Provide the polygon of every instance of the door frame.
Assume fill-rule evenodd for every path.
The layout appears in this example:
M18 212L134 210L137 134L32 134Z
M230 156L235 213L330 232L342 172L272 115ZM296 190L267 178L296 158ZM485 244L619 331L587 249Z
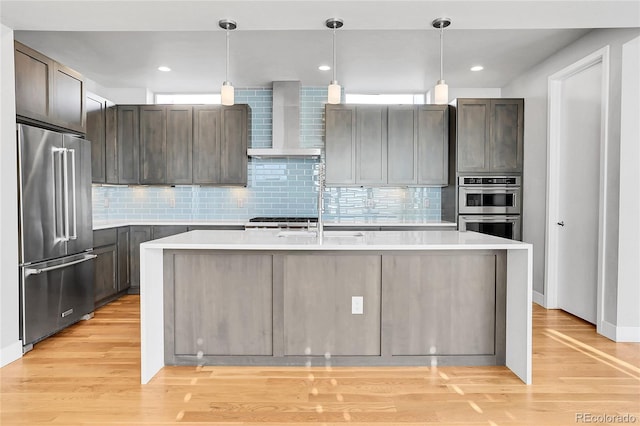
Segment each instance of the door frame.
M605 277L605 257L606 226L607 174L608 133L609 87L609 46L607 45L548 77L548 127L547 150L547 198L545 240L545 266L544 299L545 307L551 309L558 308L558 227L556 223L559 207L559 193L558 189L559 169L559 150L563 118L561 114L562 108L562 84L564 80L589 68L600 63L602 67L601 120L600 145L598 220L597 293L597 312L596 329L600 332L603 316L603 293Z

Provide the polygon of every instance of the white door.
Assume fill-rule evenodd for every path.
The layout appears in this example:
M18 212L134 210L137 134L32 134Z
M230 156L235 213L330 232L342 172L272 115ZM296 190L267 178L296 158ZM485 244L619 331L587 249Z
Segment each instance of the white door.
M601 123L602 87L602 62L598 62L563 80L561 90L558 157L558 178L557 182L558 206L556 224L558 230L557 265L558 307L585 320L595 324L597 319L597 294L599 215Z

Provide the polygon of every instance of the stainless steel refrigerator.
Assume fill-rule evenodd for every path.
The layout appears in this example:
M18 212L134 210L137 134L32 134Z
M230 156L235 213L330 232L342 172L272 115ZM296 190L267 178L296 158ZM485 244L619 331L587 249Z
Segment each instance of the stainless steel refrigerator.
M94 309L94 261L95 255L91 254L93 243L91 201L91 159L90 142L72 135L63 134L19 123L18 127L19 159L19 207L20 261L21 338L25 351L30 349L33 344L92 313Z

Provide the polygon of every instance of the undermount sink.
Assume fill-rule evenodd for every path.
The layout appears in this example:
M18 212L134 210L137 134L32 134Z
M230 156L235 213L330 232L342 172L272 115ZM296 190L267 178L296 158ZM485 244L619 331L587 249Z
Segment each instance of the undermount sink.
M361 232L357 231L325 231L323 235L325 237L361 237L365 235Z
M361 232L357 231L323 231L323 238L340 238L357 237L361 237L365 235ZM278 232L277 237L316 237L317 235L316 231L300 230L286 230Z
M305 237L316 237L316 234L317 235L315 231L299 230L284 230L286 231L281 231L276 235L279 237L296 237L300 236Z

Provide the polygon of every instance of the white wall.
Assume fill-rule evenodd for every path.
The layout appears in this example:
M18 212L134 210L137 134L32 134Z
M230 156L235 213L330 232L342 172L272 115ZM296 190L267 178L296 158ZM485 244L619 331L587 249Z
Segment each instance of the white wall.
M22 345L19 339L19 290L18 267L17 172L17 153L15 107L14 60L13 45L13 31L4 25L0 25L0 147L2 151L0 158L0 221L0 367L19 358L22 354Z
M108 88L103 86L96 82L85 77L86 90L111 101L117 104L150 104L154 103L154 93L146 88Z
M501 98L501 88L462 88L449 86L449 91L448 95L450 102L457 98ZM434 103L435 90L435 86L426 92L426 103L429 104Z
M620 236L618 246L618 304L616 341L640 341L640 148L640 36L623 45L621 88L620 183L620 211L619 222Z
M606 214L606 238L604 243L606 252L603 319L613 325L617 324L618 287L618 235L620 172L620 131L622 55L622 44L640 35L640 29L613 29L593 30L575 42L559 51L510 83L502 89L502 97L525 97L524 171L523 184L523 239L534 245L534 291L544 293L544 260L546 200L547 152L547 116L548 112L547 97L547 82L549 76L606 45L610 46L610 71L607 168L608 198L605 202Z

